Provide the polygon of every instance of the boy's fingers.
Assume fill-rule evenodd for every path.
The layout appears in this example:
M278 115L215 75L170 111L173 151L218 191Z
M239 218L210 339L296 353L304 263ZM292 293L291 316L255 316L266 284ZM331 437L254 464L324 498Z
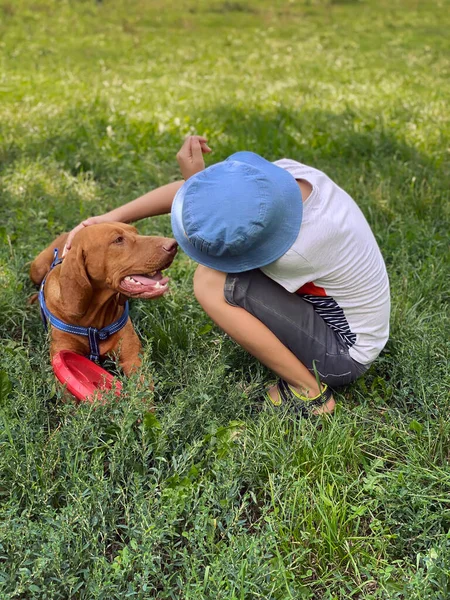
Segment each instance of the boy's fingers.
M181 157L188 153L190 148L191 142L191 138L190 136L185 139L185 140L177 154L178 157Z
M207 144L207 140L205 137L197 135L191 135L186 138L182 146L177 154L177 160L183 176L186 180L194 174L204 169L205 165L203 155L204 154L212 151Z
M191 148L192 158L194 162L197 160L203 160L202 157L202 148L199 140L195 138L194 137L191 141Z
M69 232L69 235L67 239L63 253L63 256L71 247L72 242L74 235L81 229L79 228L84 227L81 224L76 227L76 228Z
M89 219L85 221L84 221L78 225L73 229L70 231L63 251L63 257L67 252L69 250L70 250L73 239L76 234L79 231L85 227L85 226L90 224Z
M194 137L199 141L201 146L202 150L203 153L207 153L212 151L210 147L208 146L207 142L207 138L206 138L202 136L192 136Z
M197 135L189 135L185 140L178 154L184 153L184 151L188 151L192 146L193 141L197 141L201 144L202 148L206 148L206 151L211 151L211 150L207 144L207 140L208 139L203 136Z

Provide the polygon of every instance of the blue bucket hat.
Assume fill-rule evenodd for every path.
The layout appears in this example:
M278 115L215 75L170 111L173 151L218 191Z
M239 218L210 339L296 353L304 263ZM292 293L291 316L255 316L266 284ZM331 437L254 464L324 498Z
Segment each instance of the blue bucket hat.
M178 191L173 201L171 219L174 236L185 253L197 262L222 272L237 273L265 266L280 258L293 244L298 235L302 219L302 199L299 186L291 174L252 152L242 151L232 155L224 161L211 166L188 179Z

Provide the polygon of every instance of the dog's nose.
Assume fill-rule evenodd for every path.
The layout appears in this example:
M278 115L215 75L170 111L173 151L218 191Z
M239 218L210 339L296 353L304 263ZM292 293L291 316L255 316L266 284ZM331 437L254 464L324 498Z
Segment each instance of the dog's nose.
M175 254L177 250L178 245L176 241L174 240L166 240L168 241L164 243L163 248L165 251L171 254Z

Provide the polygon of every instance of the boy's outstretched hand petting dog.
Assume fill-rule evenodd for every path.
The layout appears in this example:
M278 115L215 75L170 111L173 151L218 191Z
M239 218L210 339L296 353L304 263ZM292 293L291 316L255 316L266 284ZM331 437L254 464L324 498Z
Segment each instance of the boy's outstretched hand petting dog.
M78 225L73 229L70 232L66 241L62 254L63 259L71 247L74 236L85 227L92 225L110 222L113 220L105 215L99 215L84 220Z

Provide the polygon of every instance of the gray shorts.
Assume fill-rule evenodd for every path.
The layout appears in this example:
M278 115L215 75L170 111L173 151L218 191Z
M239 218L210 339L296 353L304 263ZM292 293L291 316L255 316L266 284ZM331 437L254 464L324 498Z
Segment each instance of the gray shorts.
M242 307L266 325L276 336L308 369L312 373L316 370L321 380L331 386L339 386L351 383L363 374L371 366L361 364L350 357L348 347L338 334L330 328L322 318L315 311L312 304L306 301L296 294L289 292L258 270L227 275L224 290L225 299L230 305Z

